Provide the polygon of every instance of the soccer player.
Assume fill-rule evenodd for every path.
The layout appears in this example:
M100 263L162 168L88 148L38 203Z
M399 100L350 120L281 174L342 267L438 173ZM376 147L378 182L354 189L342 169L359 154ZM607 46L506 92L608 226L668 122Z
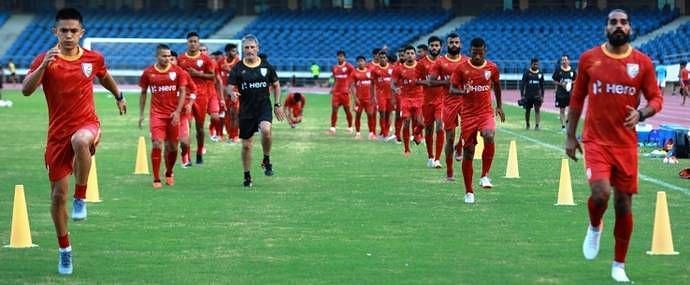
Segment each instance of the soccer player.
M401 116L401 100L399 100L399 89L393 89L393 96L394 118L394 133L396 137L396 141L399 143L402 143L402 137L401 132L402 130L403 120ZM397 49L396 59L394 63L394 69L402 65L405 61L404 48Z
M398 94L396 100L399 100L401 108L400 112L403 123L402 130L402 138L404 146L404 156L410 157L410 128L413 120L420 126L423 124L422 111L422 106L424 98L422 83L426 78L426 71L425 67L417 62L415 48L409 45L404 48L405 62L394 69L392 76L392 88ZM414 133L416 134L421 133L421 128L415 128Z
M380 48L374 48L372 51L372 59L371 61L367 63L367 68L371 69L369 70L374 70L374 68L378 66L380 62L378 55L379 53L382 49Z
M482 155L482 168L480 182L480 186L484 188L491 188L492 184L488 176L495 150L494 138L495 134L495 127L494 113L500 118L501 122L505 122L505 115L502 109L501 93L498 67L492 62L485 59L486 49L485 41L481 38L474 38L471 42L471 53L469 61L463 61L453 73L451 79L451 92L458 92L463 98L463 106L461 112L461 132L464 143L463 150L462 170L465 189L465 203L474 203L475 198L472 185L473 167L473 162L477 133L480 133L484 141L484 149ZM492 88L495 95L495 112L490 97Z
M531 109L534 108L535 112L535 130L539 130L540 118L540 108L543 102L544 90L544 76L539 67L539 60L536 58L532 58L530 62L530 68L524 71L520 84L521 99L523 100L523 107L525 110L525 116L526 129L530 129L530 119Z
M688 63L684 60L680 62L679 75L679 88L682 99L681 105L685 105L686 98L688 95L688 85L690 85L690 78L688 70L686 68L687 64Z
M9 79L13 84L17 82L18 81L16 73L16 66L14 63L12 58L11 57L8 61L8 69L10 74Z
M459 35L455 33L450 33L447 38L447 54L437 59L429 74L429 78L435 79L445 87L441 90L443 99L442 124L445 135L446 176L449 181L454 181L453 158L455 135L463 103L463 97L455 93L450 93L450 81L452 73L462 62L468 60L460 54L461 44L461 40ZM462 153L462 139L460 139L455 149L458 154ZM457 155L461 159L461 156Z
M572 69L569 63L569 56L565 54L561 58L561 63L559 68L555 70L552 76L552 80L556 86L555 100L555 104L559 111L561 127L561 131L565 133L565 126L567 122L566 117L566 109L569 105L572 89L577 72Z
M429 49L429 47L425 44L420 44L416 46L417 56L417 60L420 60L428 55Z
M196 95L197 89L196 85L187 71L177 75L186 77L186 94L183 108L180 115L179 132L180 150L181 163L183 168L187 168L192 166L189 154L190 150L189 123L192 118L192 112ZM171 51L170 63L173 65L178 65L177 60L178 55L175 51Z
M631 23L627 12L616 8L608 14L605 29L607 38L606 42L583 53L579 60L577 77L572 96L569 109L565 152L571 158L577 161L576 150L583 152L575 135L585 100L589 101L583 132L583 141L585 148L585 165L591 194L588 200L589 224L582 248L586 260L593 260L598 254L602 231L601 222L612 192L614 201L615 215L614 235L615 239L615 254L611 269L611 277L617 282L629 282L624 266L626 256L633 227L632 196L638 192L638 155L635 125L662 110L663 98L656 83L653 66L650 58L630 45ZM638 109L642 92L648 104Z
M352 133L352 117L350 103L350 95L348 93L350 74L354 71L354 67L350 63L346 62L346 54L342 49L337 52L337 64L332 67L332 75L335 82L330 91L332 108L331 117L331 126L329 130L329 134L334 135L336 132L336 125L338 113L338 108L342 106L345 112L347 121L347 128L348 132Z
M238 119L239 105L239 100L232 100L231 96L224 96L226 114L225 112L225 120L224 124L228 135L228 143L239 143L239 123ZM220 78L222 81L223 86L227 86L227 82L229 74L232 69L240 60L237 50L237 44L228 43L224 48L226 56L218 62Z
M212 120L219 120L217 109L211 109L213 106L209 104L212 96L217 96L214 83L215 77L215 62L207 55L200 51L199 35L195 32L189 32L187 35L187 51L178 57L178 65L189 73L197 87L196 97L193 108L193 115L195 120L197 144L196 161L197 164L203 164L204 140L204 122L208 110L212 115Z
M283 113L285 114L289 124L290 124L291 128L295 128L298 124L302 122L303 118L303 111L306 104L306 100L305 96L298 92L293 93L289 93L286 97L285 101L283 105Z
M657 84L659 87L661 93L663 97L665 87L666 85L667 70L664 64L664 63L663 59L659 59L659 61L656 67L655 66L655 71L657 80Z
M218 65L225 57L220 51L211 52L211 58L214 62L215 72L214 85L212 89L212 93L209 99L209 106L207 110L207 114L211 115L211 119L209 123L209 133L211 141L216 142L223 140L223 123L225 119L225 111L226 107L223 93L224 86L221 77ZM216 110L217 119L214 119L213 115L215 110Z
M424 101L422 109L423 113L423 120L424 134L426 145L428 159L427 164L428 167L441 168L440 157L443 147L445 138L445 134L442 123L443 99L443 92L444 86L441 84L432 83L430 79L439 80L438 74L432 79L431 72L440 53L442 44L442 39L436 36L430 36L427 42L428 46L427 55L419 60L420 64L424 65L427 72L425 83L423 86L424 92ZM436 143L434 144L434 131L436 134ZM436 148L434 153L434 145Z
M252 137L256 131L260 131L263 154L262 166L266 176L273 176L273 169L270 159L272 141L271 126L272 122L271 103L268 91L272 90L274 94L274 101L273 110L279 122L286 118L280 104L281 90L277 75L273 66L261 60L258 56L260 46L257 38L251 34L245 36L242 40L243 56L242 61L234 66L229 76L226 92L235 100L239 97L240 103L239 122L240 132L239 136L242 140L242 149L241 154L244 171L244 187L252 187L252 180L250 172L251 163Z
M350 83L350 93L355 94L355 139L361 139L360 129L362 112L366 112L367 116L367 121L369 133L368 137L371 141L376 139L375 131L376 123L376 117L375 112L376 100L374 97L374 88L372 72L367 66L367 63L365 57L360 55L356 59L357 63L357 67L350 75L349 81Z
M75 177L75 189L72 216L73 220L85 220L87 214L85 201L88 176L91 165L91 161L100 137L100 123L96 113L93 95L93 82L95 78L115 97L121 115L126 112L126 103L113 78L109 75L102 54L79 47L79 40L84 35L83 20L79 11L72 8L64 8L57 11L52 31L58 41L57 45L34 59L23 82L22 90L23 96L30 96L41 84L47 101L49 116L49 124L45 155L45 160L51 187L51 215L56 230L59 247L58 273L63 274L71 274L73 270L71 248L68 234L66 201L69 187L70 174L74 171Z
M379 59L379 65L375 66L373 73L375 80L375 92L377 108L380 118L380 135L382 140L389 141L395 139L395 135L390 135L390 116L393 109L393 98L391 86L391 77L394 69L393 65L389 63L389 57L385 51L379 51L378 57Z
M148 88L151 92L151 103L149 116L152 145L151 157L153 172L153 189L159 189L163 187L159 176L163 145L165 145L165 180L167 185L174 186L173 169L177 158L180 116L185 101L187 77L182 74L187 72L177 66L170 63L171 53L169 46L160 43L156 49L156 63L144 70L139 82L141 88L139 128L142 128Z

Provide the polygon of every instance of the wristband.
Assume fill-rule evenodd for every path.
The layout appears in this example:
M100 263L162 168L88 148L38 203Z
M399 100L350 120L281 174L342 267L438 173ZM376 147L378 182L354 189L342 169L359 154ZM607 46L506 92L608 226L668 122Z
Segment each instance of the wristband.
M277 103L276 104L275 102L274 107L281 107L281 104Z
M646 118L643 114L641 110L637 110L638 114L639 117L638 122L643 122Z
M119 102L123 100L124 98L124 94L125 93L121 92L120 91L119 96L115 96L116 101Z

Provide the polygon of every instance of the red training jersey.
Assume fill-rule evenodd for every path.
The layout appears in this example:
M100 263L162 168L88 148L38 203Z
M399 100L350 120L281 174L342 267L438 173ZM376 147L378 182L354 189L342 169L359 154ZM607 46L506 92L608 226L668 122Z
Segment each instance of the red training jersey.
M79 129L88 124L100 124L95 109L93 94L93 82L96 77L101 78L107 74L107 69L103 56L97 52L78 47L78 52L76 56L69 57L58 55L53 62L48 65L41 80L47 103L49 117L48 140L58 140L67 138ZM41 53L33 60L28 73L34 72L44 60L45 53Z
M186 71L189 67L197 71L205 73L215 73L216 69L215 62L209 56L199 52L195 56L191 56L186 52L178 56L178 66ZM209 79L191 76L197 87L197 97L206 96L210 96L214 94L215 87L213 78Z
M622 55L611 54L605 50L605 44L586 51L581 55L578 65L577 77L571 98L570 109L582 110L586 97L588 102L583 134L583 141L609 146L615 146L636 147L637 141L635 130L623 127L624 122L630 111L625 106L637 108L640 103L640 93L642 93L648 102L649 106L657 112L661 110L663 102L659 87L656 83L655 71L652 62L648 56L631 47L627 53Z
M373 74L375 79L375 91L378 98L391 98L392 94L391 83L392 79L392 75L394 68L392 64L388 64L384 67L377 64L373 70Z
M422 85L417 84L417 80L424 80L427 72L423 65L416 61L411 67L406 64L401 64L394 69L392 76L393 81L400 89L400 95L403 97L422 99L424 97L423 92Z
M177 109L180 88L188 86L187 77L182 74L187 72L174 65L170 65L165 69L158 69L154 64L144 70L139 82L139 86L143 89L149 89L151 94L150 117L167 118Z
M306 104L306 99L304 95L300 96L300 100L296 100L293 92L287 95L287 96L284 103L284 106L288 108L296 108L301 110Z
M348 93L349 84L349 80L350 74L354 71L354 67L350 64L346 62L341 63L343 64L337 64L332 67L332 72L334 79L334 85L332 91L333 94L341 93Z
M498 82L500 76L498 68L495 63L487 60L480 66L474 66L468 59L459 64L458 68L451 74L451 84L461 90L461 94L463 98L463 107L461 113L461 117L467 117L485 115L493 116L494 111L492 106L491 91L493 82Z
M229 61L227 57L224 57L218 61L217 66L217 72L220 76L222 80L223 86L226 86L228 83L228 77L232 69L239 61L239 56L236 56L233 60Z
M467 58L461 55L456 59L452 59L447 56L449 55L444 55L436 60L432 68L429 72L430 78L438 80L446 80L450 81L453 71L455 71L462 62L467 60ZM440 91L443 97L447 100L450 94L449 90L449 86L443 86ZM451 96L454 98L463 98L460 96Z
M684 68L680 70L680 76L681 86L684 86L690 83L689 80L689 71L686 69Z
M371 70L368 68L362 69L356 68L350 75L349 79L355 86L355 91L356 95L359 100L367 101L371 101L371 97L373 94L371 93L373 84L373 76Z
M439 102L442 100L444 86L423 86L424 96L424 103ZM431 78L430 75L432 70L439 58L433 59L427 55L418 61L418 63L422 64L426 72L425 78L430 79L440 80L437 75L436 78Z

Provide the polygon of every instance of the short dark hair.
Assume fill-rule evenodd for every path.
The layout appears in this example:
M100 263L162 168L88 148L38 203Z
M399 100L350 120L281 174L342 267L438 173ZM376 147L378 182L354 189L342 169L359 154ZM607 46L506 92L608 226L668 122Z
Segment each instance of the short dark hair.
M380 53L382 49L380 48L375 48L372 50L372 54L374 55L378 55Z
M158 44L156 48L156 54L162 50L170 50L170 47L168 45L164 44Z
M213 56L218 56L223 55L223 52L219 50L215 51L210 54Z
M83 18L81 14L77 9L73 8L62 8L56 13L55 20L57 22L61 20L77 20L81 25L83 22Z
M477 37L478 38L473 38L471 41L471 47L478 47L476 48L482 47L486 47L486 44L483 38Z
M193 31L192 31L188 33L187 32L186 39L192 38L190 37L195 37L199 38L199 34L197 32Z
M338 50L336 53L337 56L344 55L342 56L346 56L346 55L345 51L341 49L342 50Z
M432 35L434 36L429 37L427 41L427 45L428 43L429 45L433 42L434 42L438 41L436 42L442 43L442 41L438 36Z
M612 13L622 13L626 15L629 24L630 22L631 24L631 18L629 13L622 9L618 8L611 10L607 15L605 23L605 25L608 25L609 15Z
M447 38L460 38L460 37L457 33L453 32L453 33L448 34Z
M565 57L569 59L570 58L568 54L564 54L560 57Z
M297 101L300 101L301 100L303 95L301 93L297 92L296 92L294 93L293 94L293 99Z
M237 49L237 45L233 43L229 43L225 45L224 50L225 52L229 52L233 49Z
M419 44L418 46L417 44L417 49L420 50L428 50L428 46L425 44Z
M178 56L178 53L176 51L172 50L171 51L171 56L176 57Z
M686 60L682 60L681 62L680 60L680 65L683 66L687 65L687 61Z
M361 59L366 61L366 58L362 55L360 55L356 57L356 61L359 61Z
M540 62L539 61L539 59L535 57L531 59L530 62L531 64L536 63Z
M405 52L409 50L411 50L415 51L415 47L411 45L407 45L403 48L403 52Z

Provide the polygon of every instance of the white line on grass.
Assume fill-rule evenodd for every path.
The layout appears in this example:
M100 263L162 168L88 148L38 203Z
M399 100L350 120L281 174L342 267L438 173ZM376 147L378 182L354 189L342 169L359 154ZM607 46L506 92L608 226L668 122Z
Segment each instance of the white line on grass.
M650 183L673 190L678 191L686 195L690 196L690 190L668 183L649 176L642 173L637 173L639 174L639 178ZM565 154L564 147L559 147L555 145L549 144L533 138L519 134L515 132L502 128L498 128L498 130L529 141L540 145L560 152Z

